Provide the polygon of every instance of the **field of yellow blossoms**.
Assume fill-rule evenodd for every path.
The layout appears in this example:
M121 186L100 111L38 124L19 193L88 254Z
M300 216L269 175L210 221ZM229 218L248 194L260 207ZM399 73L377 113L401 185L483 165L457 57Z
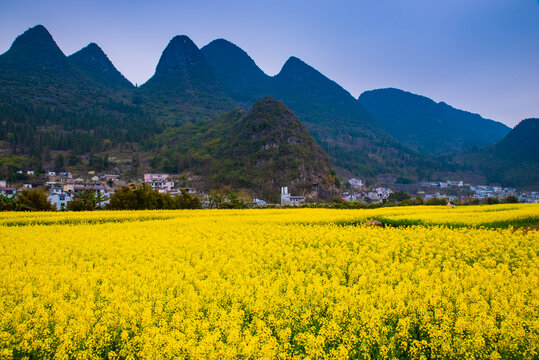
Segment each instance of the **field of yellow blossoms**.
M64 213L0 213L0 359L175 359L539 359L539 233L532 228L539 224L539 205L508 204L488 206L438 207L399 207L368 210L292 209L259 210L219 210ZM365 226L366 220L379 220L385 227Z

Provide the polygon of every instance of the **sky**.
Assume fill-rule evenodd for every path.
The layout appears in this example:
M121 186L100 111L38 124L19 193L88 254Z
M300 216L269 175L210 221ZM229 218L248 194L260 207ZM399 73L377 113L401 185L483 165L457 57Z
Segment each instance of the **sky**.
M47 28L64 54L70 55L91 42L97 43L127 80L140 85L152 76L162 51L174 35L188 35L200 48L216 38L225 38L244 49L269 76L277 74L288 57L296 56L315 68L357 97L364 91L379 88L394 87L425 96L506 124L512 127L524 118L539 117L539 0L240 0L152 0L94 0L90 1L72 0L0 0L0 53L7 51L15 38L29 28L41 23Z

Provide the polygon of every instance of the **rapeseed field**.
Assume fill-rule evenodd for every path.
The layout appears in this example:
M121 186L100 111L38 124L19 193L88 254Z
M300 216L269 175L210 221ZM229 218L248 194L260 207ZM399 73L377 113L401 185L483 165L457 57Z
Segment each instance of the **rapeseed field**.
M360 210L303 209L97 212L83 213L0 213L0 359L343 359L538 359L539 352L539 235L532 227L539 224L539 205L507 204L469 207L401 207ZM378 219L385 227L365 226L366 220Z

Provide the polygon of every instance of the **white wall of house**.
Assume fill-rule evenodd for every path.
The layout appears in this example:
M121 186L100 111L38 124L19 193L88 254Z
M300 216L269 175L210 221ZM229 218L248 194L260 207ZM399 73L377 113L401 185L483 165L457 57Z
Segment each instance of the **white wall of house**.
M72 194L63 192L54 192L49 194L48 199L56 208L58 211L63 210L67 208L67 204L72 200L73 196Z

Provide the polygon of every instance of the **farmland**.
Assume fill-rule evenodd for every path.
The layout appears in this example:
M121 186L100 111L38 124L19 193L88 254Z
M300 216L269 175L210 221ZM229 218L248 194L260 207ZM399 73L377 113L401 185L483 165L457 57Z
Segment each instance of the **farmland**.
M361 359L391 358L434 359L539 359L539 233L532 228L539 224L539 205L507 204L471 207L401 207L360 210L309 209L99 212L83 213L0 213L0 358L114 359L135 358L174 358ZM384 226L364 226L366 220L379 220Z

